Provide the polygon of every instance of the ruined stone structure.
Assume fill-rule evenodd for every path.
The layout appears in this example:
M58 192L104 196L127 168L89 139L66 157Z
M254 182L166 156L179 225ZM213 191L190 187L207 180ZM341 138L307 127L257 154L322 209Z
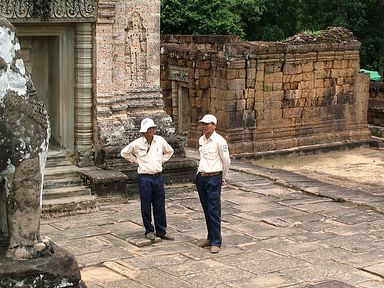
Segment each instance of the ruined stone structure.
M229 143L231 153L236 154L278 150L315 144L324 144L344 141L367 140L370 136L367 123L367 112L369 93L369 77L359 73L359 50L360 44L349 31L341 28L334 28L323 32L322 37L306 37L299 35L282 42L244 42L235 37L215 36L189 36L163 35L161 49L161 84L167 113L172 115L180 133L188 135L188 145L196 147L200 131L196 124L200 117L209 112L218 116L218 131L225 135Z
M120 149L139 135L140 121L145 117L152 117L160 129L158 133L167 138L168 142L175 148L175 155L167 166L167 172L173 177L165 177L174 181L189 180L195 169L195 164L186 159L182 139L176 135L172 119L164 110L164 103L160 90L159 72L160 66L160 1L102 0L70 0L42 1L13 0L0 2L0 15L9 19L17 29L23 49L22 54L36 87L37 92L46 104L52 127L51 148L57 147L64 150L79 167L91 167L95 165L111 170L123 171L133 183L136 176L135 168L119 156ZM115 173L105 173L102 178L98 176L86 175L92 183L97 177L98 185L92 187L102 187L104 183L114 183L113 177L124 179Z
M368 110L368 122L372 125L384 127L384 82L371 82L370 89L369 107Z

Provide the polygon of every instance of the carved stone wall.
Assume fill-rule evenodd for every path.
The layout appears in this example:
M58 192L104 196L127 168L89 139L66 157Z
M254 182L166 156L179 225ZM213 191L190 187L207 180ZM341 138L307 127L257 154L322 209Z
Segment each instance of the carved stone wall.
M97 0L59 0L51 1L53 0L42 1L34 0L36 1L26 0L4 0L0 2L0 13L2 17L10 19L13 22L23 22L28 21L35 22L40 20L54 22L71 22L75 19L78 21L83 21L88 22L90 18L94 18L97 10Z
M138 166L130 164L120 156L120 151L124 146L140 136L139 130L141 120L146 117L152 118L159 128L157 133L166 138L175 151L175 156L167 163L165 171L167 182L180 182L193 180L196 169L195 161L185 158L184 139L176 135L173 120L164 109L164 103L160 88L160 1L135 1L121 0L113 1L100 0L98 4L98 15L95 30L95 38L94 50L95 60L94 113L94 133L95 161L96 165L121 171L128 176L128 193L133 193L137 188L136 170Z
M277 150L307 145L367 139L370 135L367 123L367 112L369 93L369 78L359 73L359 42L352 39L327 43L301 44L269 42L242 42L239 38L216 36L186 36L164 35L161 50L161 84L167 111L174 116L172 99L175 88L188 77L187 86L189 90L189 99L192 106L191 123L195 123L207 112L214 114L218 117L218 131L225 135L229 142L231 152L235 154ZM192 124L189 132L188 145L196 147L201 131L197 124ZM184 75L181 80L175 78L179 71L188 69L188 76Z
M95 143L97 156L96 163L115 168L123 164L119 153L122 147L139 136L140 121L145 117L151 117L159 127L159 134L166 136L173 135L175 131L171 118L164 110L164 104L160 89L159 71L160 63L159 45L160 41L160 1L131 1L123 0L111 2L100 0L99 5L99 11L96 24L95 45L95 129Z

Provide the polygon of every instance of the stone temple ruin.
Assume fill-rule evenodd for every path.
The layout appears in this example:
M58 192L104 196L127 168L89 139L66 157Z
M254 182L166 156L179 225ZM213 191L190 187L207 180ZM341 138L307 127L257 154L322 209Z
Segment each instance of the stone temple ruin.
M373 127L375 134L380 135L378 136L384 137L384 82L372 82L370 86L370 95L368 111L368 121Z
M218 130L227 137L232 154L254 154L260 152L281 150L318 144L330 144L340 142L364 141L371 138L367 123L367 112L369 93L369 76L359 73L359 50L360 44L347 29L334 27L321 32L318 36L300 34L281 42L245 42L236 37L226 36L195 36L163 35L161 47L161 84L167 113L173 116L180 133L187 135L189 146L196 147L200 133L196 124L198 119L207 112L215 114L219 120Z
M165 169L165 180L172 182L192 181L196 167L195 162L186 157L184 144L195 148L201 132L196 122L206 113L214 113L219 119L218 130L228 139L231 154L248 155L266 151L275 151L313 145L367 140L370 136L367 124L367 111L369 87L369 76L359 73L359 43L348 30L340 28L331 28L317 36L299 35L281 42L245 42L234 36L196 36L164 35L160 39L160 1L100 0L71 0L41 1L12 0L0 3L0 16L7 18L17 29L22 49L22 57L31 75L38 93L47 108L51 125L51 150L57 149L80 169L84 180L91 188L94 195L105 196L114 192L127 195L135 192L136 167L121 158L119 152L126 144L139 136L140 121L145 117L152 117L160 128L158 133L166 138L176 151Z
M196 122L209 111L219 118L218 130L228 139L231 154L245 155L312 145L368 140L370 134L367 123L367 111L369 91L369 76L359 73L359 42L345 29L333 28L323 32L321 36L299 35L281 42L245 42L233 36L196 36L164 35L160 44L160 1L102 0L70 0L38 1L14 0L0 2L0 16L9 20L17 30L22 49L10 61L8 55L0 55L0 134L1 157L0 192L0 286L8 285L13 281L34 281L33 275L25 280L16 277L34 274L37 259L43 259L46 269L44 281L61 279L58 287L67 287L62 283L80 283L80 274L75 260L59 248L41 238L39 230L41 207L43 169L50 130L52 148L61 150L77 167L86 168L82 173L94 194L103 195L116 191L125 195L134 190L136 169L119 156L120 149L137 137L141 119L151 116L159 127L159 134L163 135L175 149L175 154L168 166L166 179L177 181L192 180L196 164L185 156L184 141L191 147L196 147L201 132ZM4 29L0 31L0 37L10 37L15 29L3 20ZM15 271L12 261L23 258L33 258L17 264L19 270ZM66 275L52 280L58 269ZM32 270L20 263L34 263ZM9 84L16 92L5 93L8 88ZM11 113L7 106L20 109ZM5 77L15 81L6 84ZM33 86L26 71L32 76Z
M22 49L21 54L32 77L39 96L43 99L49 114L51 126L50 151L57 150L79 167L88 169L82 175L95 195L108 195L114 193L128 195L135 192L136 184L136 167L120 157L120 150L128 143L140 135L139 130L141 119L151 116L159 127L158 133L166 138L175 150L175 154L167 164L165 181L184 182L193 179L196 168L195 162L185 156L184 144L185 140L175 133L175 127L171 117L164 110L164 103L160 88L160 1L102 0L71 0L39 1L13 0L0 2L0 16L8 19L17 29Z
M99 168L87 170L83 175L95 195L107 195L112 190L124 194L133 193L135 185L135 168L119 156L122 147L137 137L141 119L151 116L159 126L159 134L166 137L176 151L166 170L166 179L176 182L192 180L196 167L185 155L184 144L195 148L201 132L196 122L207 112L215 114L219 120L218 130L227 137L232 154L252 154L264 151L273 151L317 144L326 144L344 141L361 141L370 137L366 117L370 79L359 73L359 42L346 29L334 28L324 32L319 36L299 35L281 42L245 42L233 36L193 36L165 35L160 39L160 1L57 0L45 3L43 9L35 8L39 1L14 0L0 3L0 15L8 19L16 27L22 46L21 53L39 94L46 105L51 123L51 146L58 148L79 167Z

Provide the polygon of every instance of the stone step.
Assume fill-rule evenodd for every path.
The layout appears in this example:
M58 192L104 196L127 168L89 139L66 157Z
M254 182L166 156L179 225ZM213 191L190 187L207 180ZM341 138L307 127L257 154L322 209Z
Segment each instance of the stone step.
M79 186L83 186L83 180L78 177L70 177L66 178L61 178L49 179L45 179L44 184L44 190L59 188L68 187Z
M97 199L98 203L102 205L108 205L123 204L127 204L128 202L128 198L124 196L98 196Z
M53 179L58 179L69 178L80 177L78 176L79 168L76 166L72 165L69 165L65 166L49 167L45 169L44 178L44 179L48 180Z
M69 165L73 165L73 164L65 151L61 150L49 150L48 153L48 155L46 163L46 167L52 167Z
M73 165L68 159L64 158L48 158L46 162L46 169L52 167L62 166L66 166Z
M42 205L43 217L49 217L85 213L96 210L97 205L96 197L92 193L90 188L85 186L83 181L79 174L80 168L72 164L64 150L50 150L48 153L48 158L46 164L44 180L43 202Z
M77 214L82 213L86 213L97 210L97 198L93 195L82 195L84 196L66 197L55 199L48 199L43 201L42 210L42 217L47 218L54 216L60 216Z
M63 187L59 188L49 189L43 191L43 204L45 200L47 200L59 199L63 198L80 196L91 195L91 190L88 188L84 186L74 186L72 187Z

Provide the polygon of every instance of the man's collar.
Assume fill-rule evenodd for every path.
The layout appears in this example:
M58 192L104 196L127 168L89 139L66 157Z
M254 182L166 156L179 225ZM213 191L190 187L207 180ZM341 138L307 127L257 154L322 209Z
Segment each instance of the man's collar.
M142 141L145 143L149 143L143 134L142 139ZM153 135L152 142L154 142L156 138L156 135Z

